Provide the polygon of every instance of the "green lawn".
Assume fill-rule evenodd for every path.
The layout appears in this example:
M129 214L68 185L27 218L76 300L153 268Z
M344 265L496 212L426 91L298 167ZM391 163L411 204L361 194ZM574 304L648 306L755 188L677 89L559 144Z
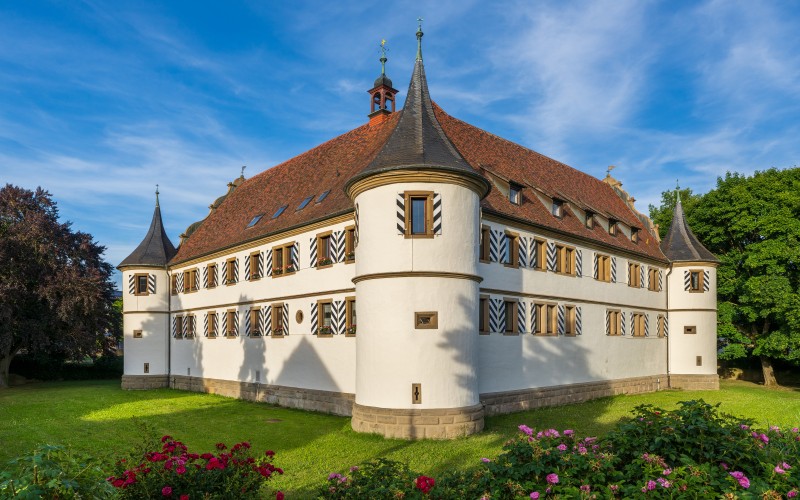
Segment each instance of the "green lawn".
M721 403L722 411L755 419L762 425L794 426L800 424L800 391L793 389L768 390L749 382L723 382L721 391L665 391L653 394L607 398L587 403L487 418L485 431L479 435L451 441L400 441L353 433L346 418L286 409L216 396L163 389L148 391L122 391L118 381L91 381L31 384L0 391L0 464L43 443L62 444L98 455L122 455L140 440L141 428L134 423L136 419L154 426L159 433L170 434L186 443L193 452L213 451L214 443L221 441L231 444L248 439L257 450L273 449L277 452L275 464L287 472L273 484L289 493L300 494L316 490L332 471L343 472L351 466L375 457L385 457L408 462L413 469L436 474L444 469L469 467L477 464L480 457L498 455L504 441L514 434L521 423L537 428L571 428L584 435L598 435L607 431L636 405L647 402L670 409L679 401L702 398L710 403Z

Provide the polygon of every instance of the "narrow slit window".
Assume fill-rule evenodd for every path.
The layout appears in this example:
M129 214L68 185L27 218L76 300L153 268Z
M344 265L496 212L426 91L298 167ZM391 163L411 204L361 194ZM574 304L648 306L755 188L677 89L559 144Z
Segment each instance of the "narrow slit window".
M415 197L411 199L411 234L426 234L425 219L426 198L419 198Z

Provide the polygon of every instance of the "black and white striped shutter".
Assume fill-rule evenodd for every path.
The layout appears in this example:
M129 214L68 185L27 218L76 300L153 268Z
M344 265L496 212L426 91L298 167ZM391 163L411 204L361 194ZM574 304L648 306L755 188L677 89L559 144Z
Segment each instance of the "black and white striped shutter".
M238 310L234 312L233 321L234 319L234 334L237 338L239 335L239 314Z
M688 271L684 271L684 287L685 291L689 291L691 287L691 273Z
M227 312L224 311L220 313L222 318L222 325L221 331L223 336L227 337L228 335L228 316Z
M187 338L189 324L190 318L189 316L183 316L182 326L182 330L181 335L183 338Z
M504 312L503 301L499 299L489 299L490 311L489 310L490 315L489 319L490 325L490 332L499 332L501 327L501 310L504 317Z
M583 263L582 254L582 250L578 249L577 249L575 254L576 256L576 265L575 263L576 276L581 277L582 277L582 269Z
M233 260L234 275L233 273L234 282L237 283L239 282L239 264L238 258L237 258Z
M264 252L264 258L266 269L266 275L271 277L273 269L273 253L272 249L269 249Z
M135 294L135 277L132 273L130 276L129 274L129 294Z
M433 233L436 235L442 235L442 202L440 193L434 193L433 202Z
M640 288L646 287L645 286L646 274L646 270L644 265L640 266L640 278L639 282L640 284Z
M547 267L549 271L556 271L556 246L554 242L547 242Z
M658 289L659 291L663 290L663 272L664 271L660 270L658 272Z
M397 230L399 235L405 235L405 197L404 193L399 193L398 192L396 202L397 226Z
M345 305L344 301L334 301L332 304L332 319L333 333L337 335L345 333L345 324L346 320L345 309Z
M490 260L492 262L499 262L499 251L500 243L499 232L492 229L489 230L490 238L489 246Z
M517 315L518 331L522 333L527 333L527 316L526 303L523 301L519 301L517 304Z
M358 245L359 239L359 206L357 203L355 206L355 210L354 237L354 247Z
M191 323L192 327L191 329L193 333L194 338L195 337L197 336L197 332L196 315L192 314L191 317Z
M605 326L606 336L611 335L611 328L610 321L611 311L606 311L605 318Z
M245 311L245 335L247 336L251 336L253 331L252 328L251 319L251 315L249 311Z
M177 338L178 333L177 330L177 316L173 316L172 321L172 336L173 338Z
M575 309L575 334L578 335L582 335L582 309L579 305Z
M611 282L616 284L617 280L617 262L616 257L611 257Z
M593 275L594 279L598 279L599 277L599 270L598 263L599 257L597 253L595 251L593 259Z
M177 289L178 293L182 293L184 290L184 276L182 272L178 272L177 275Z
M299 271L299 242L295 241L291 248L291 261L295 271Z
M344 231L337 231L332 233L331 238L332 247L333 253L333 261L338 263L340 262L344 262L345 254L345 235Z
M644 313L644 334L646 337L649 336L649 314Z
M635 315L632 313L631 312L630 319L630 331L632 336L634 335L635 331L634 320L635 322Z
M309 238L310 262L309 267L312 268L317 266L317 239L318 238L314 237Z
M208 267L207 265L202 268L202 287L205 289L209 288L208 287Z
M557 310L557 324L558 332L557 330L558 335L564 335L566 330L565 315L565 307L563 304L559 304Z
M209 331L209 317L211 313L207 312L204 316L204 326L203 335L204 337L208 337Z
M318 304L312 301L310 309L310 320L312 332L312 335L318 335Z
M538 246L536 242L535 238L532 238L530 244L529 267L536 268L538 264Z
M531 333L536 333L537 325L537 308L535 304L536 303L531 302L530 304L531 308L531 327L530 329Z
M507 235L503 232L499 232L499 258L501 259L505 259L507 255L509 255L510 250L509 247L509 239ZM503 263L505 260L502 260Z
M530 239L526 237L520 237L518 241L518 249L519 267L529 267L529 261L528 257L529 253L529 243Z
M288 335L289 333L289 308L288 304L284 303L283 306L283 321L284 335Z
M704 291L708 292L710 289L710 273L703 271L703 287Z
M154 274L148 274L148 291L151 295L156 293L156 275Z
M262 335L267 336L271 335L272 331L272 308L269 304L265 306L262 306L261 314L262 324Z
M245 262L245 274L244 279L247 281L251 280L251 256L249 255L244 256Z
M621 335L624 336L626 335L626 313L624 312L620 312L620 317Z
M221 275L223 279L223 284L227 284L227 278L228 274L227 269L228 265L228 261L223 261L221 267Z
M666 315L664 315L664 335L666 338L669 334L669 327L668 316Z

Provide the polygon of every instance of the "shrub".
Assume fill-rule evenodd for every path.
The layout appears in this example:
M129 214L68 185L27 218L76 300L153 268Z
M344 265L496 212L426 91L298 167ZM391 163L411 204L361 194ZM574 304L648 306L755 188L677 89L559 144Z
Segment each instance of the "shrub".
M217 453L191 454L185 445L169 436L163 436L161 450L146 452L136 466L126 459L117 462L115 474L107 479L117 490L121 498L139 499L144 498L174 498L184 500L194 498L263 498L262 489L273 474L283 474L283 470L274 466L271 462L274 452L268 451L257 457L252 454L250 444L246 442L235 444L228 452L225 443L216 444ZM283 493L277 492L276 498L283 498Z
M98 460L59 446L45 445L36 449L32 454L16 458L10 461L6 470L0 474L0 498L11 498L28 499L51 498L69 499L78 498L106 498L113 495L113 488L105 481L105 474Z

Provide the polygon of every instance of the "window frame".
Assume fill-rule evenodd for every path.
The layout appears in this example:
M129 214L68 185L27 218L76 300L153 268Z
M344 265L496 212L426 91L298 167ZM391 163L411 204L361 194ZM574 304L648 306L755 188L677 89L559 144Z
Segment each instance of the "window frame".
M639 234L640 230L638 228L632 227L631 228L631 242L634 243L638 243L639 239Z
M355 262L355 225L351 225L344 228L345 233L345 264L351 264Z
M237 320L236 315L237 309L229 309L225 311L226 317L226 329L224 333L225 338L230 339L236 338L236 324Z
M332 246L333 242L332 237L333 231L325 231L327 232L320 233L316 235L317 260L313 265L318 269L322 269L330 267L334 264L333 253L333 248ZM327 253L325 257L321 257L322 253L323 243L327 248ZM323 264L322 261L328 261Z
M186 335L183 337L186 339L194 339L196 335L195 327L196 323L194 319L194 315L184 315L184 321L186 325Z
M206 313L208 321L208 327L207 338L214 339L218 337L217 324L216 311L209 311Z
M287 243L273 247L272 251L273 253L273 259L272 278L278 278L296 273L298 269L293 269L291 261L291 252L295 242ZM281 257L280 261L282 265L280 268L275 265L279 262L276 257L279 253ZM287 270L292 267L291 271Z
M506 267L515 268L519 268L519 241L520 237L519 233L513 232L506 229L504 233L507 240L507 244L509 261L503 263Z
M177 273L172 273L170 276L170 295L178 295L177 278Z
M486 225L482 225L481 228L480 238L479 255L479 262L489 263L491 260L490 249L491 231L491 227Z
M522 192L523 186L514 182L509 182L509 193L508 198L510 202L515 205L520 206L522 201Z
M275 303L270 306L272 308L271 313L271 317L272 323L271 328L272 334L272 338L283 338L285 335L286 325L283 324L283 305L282 301L281 303ZM277 328L279 324L282 328ZM275 333L279 331L281 333Z
M345 337L355 337L357 333L357 321L356 298L355 296L345 297ZM353 322L354 316L356 321L355 323Z
M576 305L569 304L564 306L565 310L565 327L564 336L577 336L576 323Z
M260 331L260 306L253 306L246 312L250 317L250 323L251 327L248 333L248 338L259 338L263 336L263 332Z
M438 329L438 311L417 311L414 315L414 325L415 329ZM430 318L428 323L421 322L421 319L426 317Z
M553 303L546 303L545 306L546 322L545 326L546 330L544 334L546 336L558 336L558 309L557 304Z
M563 200L556 198L552 198L551 212L553 216L559 219L563 218L565 213L564 208L565 203Z
M596 221L595 220L595 213L590 211L586 211L586 215L585 226L588 229L593 230L595 226Z
M421 238L434 238L433 227L433 203L434 191L404 191L405 226L404 237L408 239ZM414 199L425 199L423 219L425 228L424 233L412 233L413 218L412 203Z
M607 309L606 314L608 318L609 329L606 333L607 336L622 336L621 331L621 322L622 318L621 314L621 310L617 309Z
M327 299L321 299L317 300L317 332L315 332L319 338L333 337L333 300L329 298ZM329 325L326 327L324 325L324 306L330 306L330 316ZM327 332L323 333L322 328L327 328Z
M226 274L225 277L225 286L231 286L236 284L235 277L235 267L237 259L235 256L226 260L227 263L225 267Z
M597 276L594 278L598 281L606 282L611 283L611 256L606 254L597 254L596 252L595 256L597 269Z
M666 337L666 318L664 314L659 314L657 317L657 337L662 338Z
M519 301L517 299L509 298L503 298L503 304L505 320L505 324L503 326L503 334L509 336L519 335L518 314ZM509 309L511 312L511 318L509 318Z
M175 330L175 340L179 340L184 338L183 333L184 317L181 315L176 315Z
M478 331L480 335L489 335L490 331L489 314L490 316L489 303L490 299L489 296L479 296L479 308L478 327Z
M145 273L135 273L134 276L134 296L145 296L149 295L149 274ZM139 280L144 277L144 289L142 292L140 289L140 284Z
M705 271L701 269L689 269L690 277L690 284L689 293L703 293L704 291L703 282L704 284L704 275ZM697 276L697 287L695 288L693 283L692 276L696 274Z
M628 261L628 286L635 288L641 288L641 264Z
M662 290L659 287L658 279L659 273L659 269L648 265L648 290L651 291L658 292Z
M608 234L612 236L616 236L618 232L618 221L614 219L609 219L609 223Z
M255 281L260 279L263 277L262 274L258 274L259 267L263 268L261 264L261 251L255 251L250 254L250 281Z
M632 312L632 329L631 336L635 338L642 338L646 337L645 322L644 318L646 313L638 312Z
M547 243L545 239L534 238L533 243L535 245L536 253L536 258L534 262L534 270L547 272L546 254L547 250Z
M571 276L576 276L576 264L575 266L576 254L575 247L556 243L556 272L560 274Z
M207 284L207 288L216 288L218 284L217 281L217 263L209 263L206 267L207 278L208 280Z

